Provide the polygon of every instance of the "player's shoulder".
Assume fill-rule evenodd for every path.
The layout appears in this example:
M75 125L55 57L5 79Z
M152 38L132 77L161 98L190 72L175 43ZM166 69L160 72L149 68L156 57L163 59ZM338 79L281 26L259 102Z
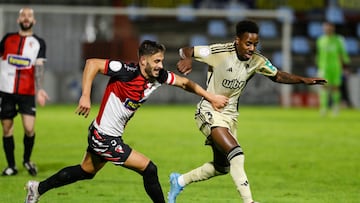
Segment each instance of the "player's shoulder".
M10 32L6 33L3 37L3 39L5 39L12 36L19 35L17 32Z
M133 62L124 62L117 60L110 60L112 61L119 62L122 66L123 68L122 69L127 72L131 73L135 73L135 74L139 73L140 69L138 65L139 64L137 64Z
M37 35L35 34L31 35L41 43L45 44L45 40Z
M107 65L109 70L113 72L125 72L129 73L138 74L139 73L139 69L138 64L136 64L132 62L125 62L115 59L107 59Z
M5 34L5 36L18 35L20 34L17 32L9 32Z
M228 52L232 52L235 51L235 46L234 42L230 42L226 43L218 43L210 45L210 47L211 53L215 54L216 53Z
M270 60L265 56L263 55L258 51L256 51L253 53L252 60L265 62Z

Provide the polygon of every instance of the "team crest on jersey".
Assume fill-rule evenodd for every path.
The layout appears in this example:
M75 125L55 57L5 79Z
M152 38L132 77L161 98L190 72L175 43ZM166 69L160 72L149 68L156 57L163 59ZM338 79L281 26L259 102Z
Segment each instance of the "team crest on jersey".
M16 66L19 69L26 69L31 67L31 59L21 56L17 55L16 55L8 55L8 58L7 59L9 64Z

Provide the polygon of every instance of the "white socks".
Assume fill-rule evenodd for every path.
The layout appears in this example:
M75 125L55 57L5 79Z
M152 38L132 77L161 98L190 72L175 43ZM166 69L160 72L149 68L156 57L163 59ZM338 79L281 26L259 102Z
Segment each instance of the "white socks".
M236 186L239 193L242 198L244 203L249 203L253 202L252 196L249 183L244 169L244 155L237 155L230 160L230 173Z

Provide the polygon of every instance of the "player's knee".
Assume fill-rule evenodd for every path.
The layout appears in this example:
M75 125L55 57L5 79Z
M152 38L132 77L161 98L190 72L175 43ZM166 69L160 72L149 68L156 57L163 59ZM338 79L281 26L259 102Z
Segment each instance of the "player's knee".
M151 160L148 165L144 171L142 173L144 181L145 180L149 180L151 181L159 179L158 178L157 171L157 167Z
M95 174L88 173L81 169L82 171L82 175L83 179L93 179L95 176Z
M227 156L227 158L229 162L235 157L241 155L243 155L243 151L241 147L239 146L234 147L232 150L231 149Z
M70 182L80 180L88 179L92 179L95 175L96 174L91 174L86 172L82 169L80 165L75 165L77 166L73 166L67 167L58 172L58 178L63 182Z

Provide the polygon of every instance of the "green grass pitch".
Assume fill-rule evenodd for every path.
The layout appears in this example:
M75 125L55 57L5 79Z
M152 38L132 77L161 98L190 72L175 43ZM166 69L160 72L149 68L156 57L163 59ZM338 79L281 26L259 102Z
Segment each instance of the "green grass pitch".
M358 110L342 110L338 117L320 117L316 109L306 109L270 107L253 107L245 106L240 108L238 139L246 155L245 167L251 186L254 199L262 203L358 203L360 199L360 115ZM129 122L124 135L124 140L134 148L151 158L158 167L159 176L165 197L169 189L168 176L172 171L185 172L211 160L210 148L203 145L204 138L197 129L193 117L196 105L149 105L145 104ZM99 106L94 106L89 117L85 119L75 114L75 105L51 105L38 109L36 128L36 143L32 158L39 168L39 175L33 179L21 165L23 148L22 144L23 132L19 115L16 119L15 127L16 157L19 174L13 177L0 177L0 203L16 203L23 202L25 196L24 185L28 179L42 180L64 167L80 163L87 145L87 127L96 114ZM138 203L151 202L143 189L141 177L132 171L108 163L93 180L82 181L63 187L51 190L41 197L40 202L47 203L68 203L107 202ZM225 203L242 202L229 174L187 186L178 199L178 203ZM6 166L3 150L0 154L0 169Z

